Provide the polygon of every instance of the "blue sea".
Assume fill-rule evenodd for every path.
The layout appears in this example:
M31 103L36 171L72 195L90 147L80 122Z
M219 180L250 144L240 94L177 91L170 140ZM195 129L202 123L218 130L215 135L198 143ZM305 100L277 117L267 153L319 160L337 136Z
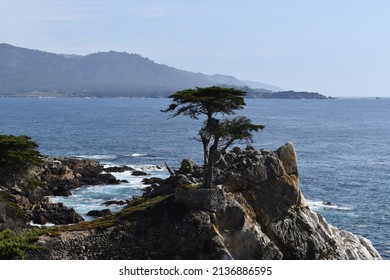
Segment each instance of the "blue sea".
M245 109L240 112L255 122L267 126L265 130L255 134L253 146L258 149L273 150L290 141L294 143L297 153L301 188L312 209L321 213L327 221L339 228L367 237L386 260L390 258L390 99L288 100L248 100ZM202 145L194 139L201 124L201 120L197 121L183 117L167 119L167 114L159 112L169 104L170 99L140 99L118 98L107 99L57 98L0 98L0 134L28 135L39 144L41 153L53 156L67 156L95 159L106 165L128 165L147 172L153 176L167 177L167 172L159 167L164 166L164 160L172 167L177 167L183 158L191 158L200 163L202 156ZM129 183L113 186L91 186L75 190L73 196L66 198L52 198L74 208L84 216L88 210L105 208L101 203L110 199L125 199L142 193L142 179L125 172L116 174L121 179L127 179ZM323 205L324 201L332 202L329 206Z

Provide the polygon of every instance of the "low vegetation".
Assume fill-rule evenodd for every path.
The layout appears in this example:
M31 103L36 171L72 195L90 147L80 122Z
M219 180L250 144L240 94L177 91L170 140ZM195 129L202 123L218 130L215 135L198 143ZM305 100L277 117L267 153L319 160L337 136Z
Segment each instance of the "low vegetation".
M36 243L39 237L47 234L56 235L63 231L75 231L95 229L102 229L107 228L125 223L131 223L133 215L139 212L141 212L167 199L169 195L165 196L160 196L150 199L143 197L137 197L133 199L129 206L125 207L122 211L91 221L84 222L76 224L49 228L28 230L21 233L16 233L10 229L6 229L0 232L0 259L4 260L9 259L24 259L28 250L37 250L42 249Z
M133 214L143 211L150 207L155 205L167 199L171 195L167 195L163 196L158 196L153 198L137 197L133 198L129 205L120 211L121 212L111 214L91 221L83 222L77 224L61 226L59 231L75 231L93 229L97 229L108 228L126 222L126 223L131 222L131 218Z
M0 259L4 260L7 259L21 259L25 258L25 254L26 250L37 250L41 248L35 244L39 237L52 231L52 229L39 229L29 230L20 234L15 233L9 229L6 229L0 232Z

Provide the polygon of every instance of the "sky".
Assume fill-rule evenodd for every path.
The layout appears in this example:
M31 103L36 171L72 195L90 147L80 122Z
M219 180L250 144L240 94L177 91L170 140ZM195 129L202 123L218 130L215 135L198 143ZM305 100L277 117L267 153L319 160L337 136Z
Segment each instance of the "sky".
M277 86L285 90L297 90L318 92L327 96L342 97L390 97L390 1L386 0L200 0L193 1L171 0L0 0L0 43L7 43L15 46L42 50L56 53L84 55L100 51L121 51L140 54L158 63L194 72L231 75L243 80L253 80Z

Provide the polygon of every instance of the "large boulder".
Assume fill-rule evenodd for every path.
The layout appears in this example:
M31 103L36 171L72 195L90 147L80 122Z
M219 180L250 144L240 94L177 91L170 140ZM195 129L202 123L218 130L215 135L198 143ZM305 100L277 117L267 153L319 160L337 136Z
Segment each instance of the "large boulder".
M193 160L191 159L184 159L183 161L182 159L181 165L178 171L178 173L185 174L191 174L199 168L198 164Z
M111 214L111 210L109 209L104 209L100 210L93 210L89 211L86 215L88 216L95 217L103 217Z
M48 223L57 225L78 223L85 220L72 208L68 208L61 203L52 203L49 198L45 198L41 203L37 204L32 208L30 216L33 223L38 224L46 224Z

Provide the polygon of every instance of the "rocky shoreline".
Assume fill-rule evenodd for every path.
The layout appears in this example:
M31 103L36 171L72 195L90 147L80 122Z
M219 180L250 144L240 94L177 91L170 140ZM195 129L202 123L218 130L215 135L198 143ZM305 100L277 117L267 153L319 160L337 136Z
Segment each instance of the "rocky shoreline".
M72 190L85 185L116 184L121 183L113 175L104 172L104 166L95 161L70 158L56 158L44 157L41 165L32 167L18 182L11 182L0 187L0 230L9 229L19 232L26 228L31 222L35 224L53 224L57 225L77 223L85 220L72 209L67 208L61 203L53 203L48 196L70 196Z
M117 213L92 213L97 219L87 222L80 221L78 214L60 204L53 204L45 197L49 195L68 195L71 190L83 185L121 183L107 172L120 172L122 167L106 170L98 162L65 158L53 159L45 158L43 166L32 169L21 185L1 187L0 197L8 197L7 201L24 212L23 219L17 219L1 211L0 228L25 229L28 219L41 224L46 222L64 226L54 227L52 233L41 236L37 243L40 250L28 250L26 259L362 259L382 259L368 239L333 227L319 214L310 209L299 187L299 177L294 146L289 142L274 152L254 150L251 146L244 149L236 148L221 155L215 171L215 189L202 189L202 167L191 160L184 160L179 170L166 179L150 178L144 180L146 186L142 197L126 201L123 210ZM36 183L35 189L28 186L33 178Z

